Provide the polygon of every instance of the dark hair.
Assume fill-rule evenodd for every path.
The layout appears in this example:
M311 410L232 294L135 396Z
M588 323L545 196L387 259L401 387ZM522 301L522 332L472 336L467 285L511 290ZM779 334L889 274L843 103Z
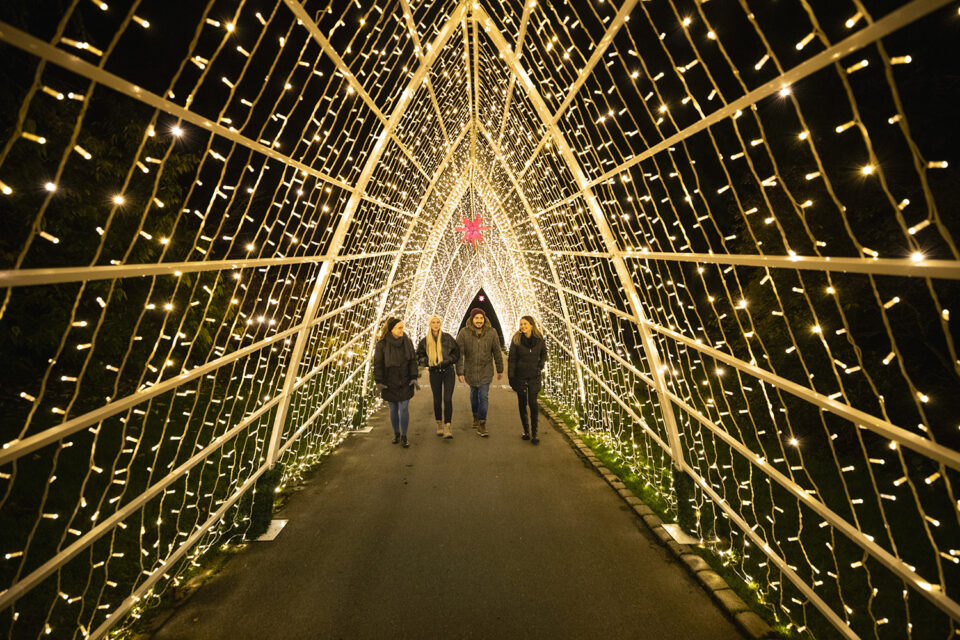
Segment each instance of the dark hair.
M380 331L379 339L385 338L401 320L395 317L389 317L385 322Z
M543 340L543 336L536 323L536 322L532 316L527 315L521 317L521 320L525 320L532 326L531 335ZM522 336L522 332L518 330L514 335L511 341L514 344L519 344Z

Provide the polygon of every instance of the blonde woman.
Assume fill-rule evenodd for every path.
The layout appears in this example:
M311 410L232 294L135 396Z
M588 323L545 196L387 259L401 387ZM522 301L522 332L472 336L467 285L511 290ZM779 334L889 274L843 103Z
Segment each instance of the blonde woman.
M428 367L430 382L434 403L434 410L437 427L437 435L447 439L454 437L451 430L452 414L452 397L456 380L455 366L460 356L459 346L453 336L441 330L442 319L435 315L430 318L428 332L418 345L417 354L421 366Z
M386 321L381 330L379 340L376 345L374 357L374 378L383 398L389 404L391 425L394 433L394 444L401 443L404 448L408 447L407 434L409 419L409 402L418 386L418 371L416 354L411 340L404 332L403 322L397 318L391 317Z
M520 416L523 430L522 439L529 440L535 445L539 443L538 434L538 408L537 397L541 384L541 373L544 367L547 355L546 345L541 332L537 327L534 319L530 316L522 316L519 325L519 329L512 338L508 358L508 382L517 394ZM527 413L529 407L529 420Z

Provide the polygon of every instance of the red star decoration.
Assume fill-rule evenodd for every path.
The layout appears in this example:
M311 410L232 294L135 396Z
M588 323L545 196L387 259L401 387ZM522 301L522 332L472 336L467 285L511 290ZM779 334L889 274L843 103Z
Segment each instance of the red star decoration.
M478 216L473 221L465 217L460 217L464 226L455 230L463 233L462 242L472 244L476 249L476 243L484 243L483 231L489 230L489 227L483 226L483 220L482 216Z

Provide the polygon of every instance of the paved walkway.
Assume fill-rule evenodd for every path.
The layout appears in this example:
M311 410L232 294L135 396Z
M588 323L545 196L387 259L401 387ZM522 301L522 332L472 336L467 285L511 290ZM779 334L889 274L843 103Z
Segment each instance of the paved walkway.
M595 472L579 459L562 435L541 417L541 442L538 448L521 439L515 396L505 385L490 389L489 439L472 434L467 387L457 384L452 441L435 436L431 396L425 387L411 403L410 449L391 444L391 430L384 416L374 421L372 433L350 437L320 468L303 491L293 496L279 516L290 521L275 541L255 543L228 563L220 575L199 590L154 636L155 640L189 639L436 638L618 638L741 640L742 636L699 586Z

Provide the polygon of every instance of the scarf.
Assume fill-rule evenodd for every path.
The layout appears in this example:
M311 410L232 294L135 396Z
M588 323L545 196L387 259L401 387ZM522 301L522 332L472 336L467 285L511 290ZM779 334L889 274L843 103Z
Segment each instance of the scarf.
M442 349L441 345L442 339L442 331L437 333L436 339L434 339L432 330L428 330L426 338L426 348L428 359L428 366L434 366L439 364L442 360Z

